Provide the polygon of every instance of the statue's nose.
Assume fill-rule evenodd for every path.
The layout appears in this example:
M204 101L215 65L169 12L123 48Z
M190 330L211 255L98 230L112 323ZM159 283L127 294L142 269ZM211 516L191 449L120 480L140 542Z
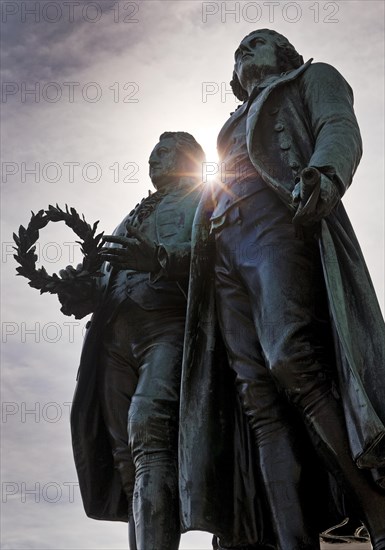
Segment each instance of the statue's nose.
M247 44L241 43L239 49L240 49L242 53L251 52L251 47Z

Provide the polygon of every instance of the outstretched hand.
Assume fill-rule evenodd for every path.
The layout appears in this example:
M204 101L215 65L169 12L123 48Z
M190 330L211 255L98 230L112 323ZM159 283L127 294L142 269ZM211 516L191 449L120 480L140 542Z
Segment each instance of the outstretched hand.
M159 266L156 255L157 251L157 245L141 232L137 229L130 226L126 226L128 236L103 235L103 241L107 243L112 243L122 245L121 247L115 247L107 246L102 248L100 252L102 259L111 263L114 268L122 270L130 269L138 271L152 272L159 268Z

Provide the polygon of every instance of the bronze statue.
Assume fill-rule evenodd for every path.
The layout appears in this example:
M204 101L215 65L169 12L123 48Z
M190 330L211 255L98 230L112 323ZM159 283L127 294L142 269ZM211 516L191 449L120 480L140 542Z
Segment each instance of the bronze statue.
M353 95L349 85L335 68L323 63L305 62L284 36L265 28L246 35L236 50L232 89L243 103L227 121L218 136L218 151L224 169L211 197L209 192L199 207L194 233L185 355L183 371L180 445L182 478L194 481L181 487L182 499L201 494L204 506L194 511L186 510L182 517L185 530L209 507L208 502L221 498L221 487L212 496L196 476L197 468L205 468L215 478L205 460L195 463L190 448L200 445L205 459L205 439L211 436L221 468L237 475L243 486L223 482L237 501L225 530L218 517L217 533L223 548L265 540L264 529L254 515L256 478L249 463L253 461L273 525L276 546L281 550L319 549L322 486L317 485L318 470L326 483L337 483L324 502L335 502L339 516L359 517L368 529L374 550L385 550L385 347L384 324L362 253L341 201L361 158L361 137L353 109ZM242 419L228 419L229 385L215 363L216 344L212 292L214 285L218 318L237 395L250 432L242 437ZM226 447L227 465L221 462L220 441L215 432L241 435ZM207 269L213 239L215 243L214 277ZM199 393L199 379L211 396L205 400ZM195 423L202 429L191 429L192 417L188 409L194 406ZM209 400L216 400L216 411L209 407ZM243 474L236 473L241 460Z
M234 500L228 484L242 487L241 460L235 473L225 467L215 459L208 470L199 466L202 459L209 464L199 447L182 448L178 458L178 423L182 357L191 251L191 233L194 214L202 193L200 176L204 153L192 136L184 132L164 132L150 156L150 176L157 191L137 205L109 237L97 232L98 221L92 227L72 208L53 207L34 213L26 229L22 225L14 236L18 274L26 277L33 288L58 295L63 313L80 319L92 312L93 318L88 322L71 414L73 450L84 507L88 516L95 519L128 521L130 550L162 550L178 549L180 533L185 530L183 516L193 511L195 518L188 528L220 533L230 527ZM50 222L64 221L80 238L84 259L76 268L69 266L58 274L49 275L43 267L37 268L36 244L40 230ZM258 535L252 547L261 550L275 548L259 484L253 501L263 536ZM186 495L186 489L194 480L183 476L185 459L191 449L196 459L195 480L203 480L205 489L216 496L219 488L221 499L210 505L203 493ZM205 385L205 379L197 372L200 404L212 418L222 410ZM219 428L221 420L219 424L203 421L203 425L213 430L205 439L214 458L225 442L232 443ZM191 433L202 428L194 419L196 405L186 401L180 404L182 419L191 414L193 422L185 426ZM223 348L217 348L214 361L218 368L224 363L225 355ZM233 418L232 395L226 395L226 411ZM195 515L198 502L204 511ZM206 307L204 296L197 306ZM212 259L210 255L203 259L208 265ZM181 499L178 486L183 489Z
M169 550L178 548L180 536L177 453L179 396L190 253L192 220L201 194L200 178L204 152L192 136L184 132L164 132L149 159L150 177L157 191L146 198L120 223L113 235L102 237L107 244L100 252L105 262L102 267L103 277L98 278L99 298L98 303L71 294L71 289L58 295L68 315L75 308L78 319L93 310L83 348L71 416L71 422L74 454L84 506L88 516L97 519L126 521L133 516L136 529L130 528L130 548L142 550ZM65 279L73 275L73 269L69 268L61 274Z

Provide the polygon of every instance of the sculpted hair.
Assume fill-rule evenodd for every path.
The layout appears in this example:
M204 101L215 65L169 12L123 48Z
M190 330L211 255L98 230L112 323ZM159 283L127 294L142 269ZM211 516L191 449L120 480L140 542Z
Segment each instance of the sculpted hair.
M295 49L293 45L288 40L288 39L276 31L268 29L259 29L248 34L245 38L257 33L263 33L272 35L275 40L275 49L277 57L279 69L281 73L289 71L298 68L304 63L303 58ZM234 70L230 85L234 94L239 100L244 101L248 99L248 95L247 91L243 89Z
M188 171L188 175L197 179L202 179L202 164L206 159L204 151L200 145L191 134L181 131L174 132L166 131L159 136L159 142L163 139L171 138L175 140L176 144L176 148L184 157L186 161L186 166Z

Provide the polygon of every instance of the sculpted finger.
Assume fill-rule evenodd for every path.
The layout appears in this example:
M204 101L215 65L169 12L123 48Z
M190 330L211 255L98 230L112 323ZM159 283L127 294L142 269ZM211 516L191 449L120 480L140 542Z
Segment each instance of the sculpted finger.
M60 275L62 279L68 279L72 278L76 275L77 271L76 270L72 265L67 265L66 268L59 271L59 275Z
M123 245L127 244L130 240L125 237L121 236L108 235L104 235L102 238L103 243L104 242L108 242L117 244L121 244Z
M145 242L148 240L147 237L142 234L140 230L131 226L128 226L126 227L127 233L130 237L134 237L136 239L141 242Z
M294 217L293 218L293 223L297 224L304 225L310 224L315 222L315 214L314 210L311 210L305 207L299 207Z
M69 279L69 277L68 272L64 269L63 269L59 271L59 274L62 279Z
M101 255L107 254L114 255L120 255L126 250L122 248L103 247L98 253Z
M116 262L121 262L125 261L125 257L120 255L115 255L109 254L105 253L107 254L102 254L101 257L103 261L107 261L111 263Z
M294 203L299 203L301 199L301 184L300 182L296 184L292 193L292 199Z
M114 269L120 270L124 270L131 269L130 265L129 265L125 263L113 260L109 262L110 263Z

